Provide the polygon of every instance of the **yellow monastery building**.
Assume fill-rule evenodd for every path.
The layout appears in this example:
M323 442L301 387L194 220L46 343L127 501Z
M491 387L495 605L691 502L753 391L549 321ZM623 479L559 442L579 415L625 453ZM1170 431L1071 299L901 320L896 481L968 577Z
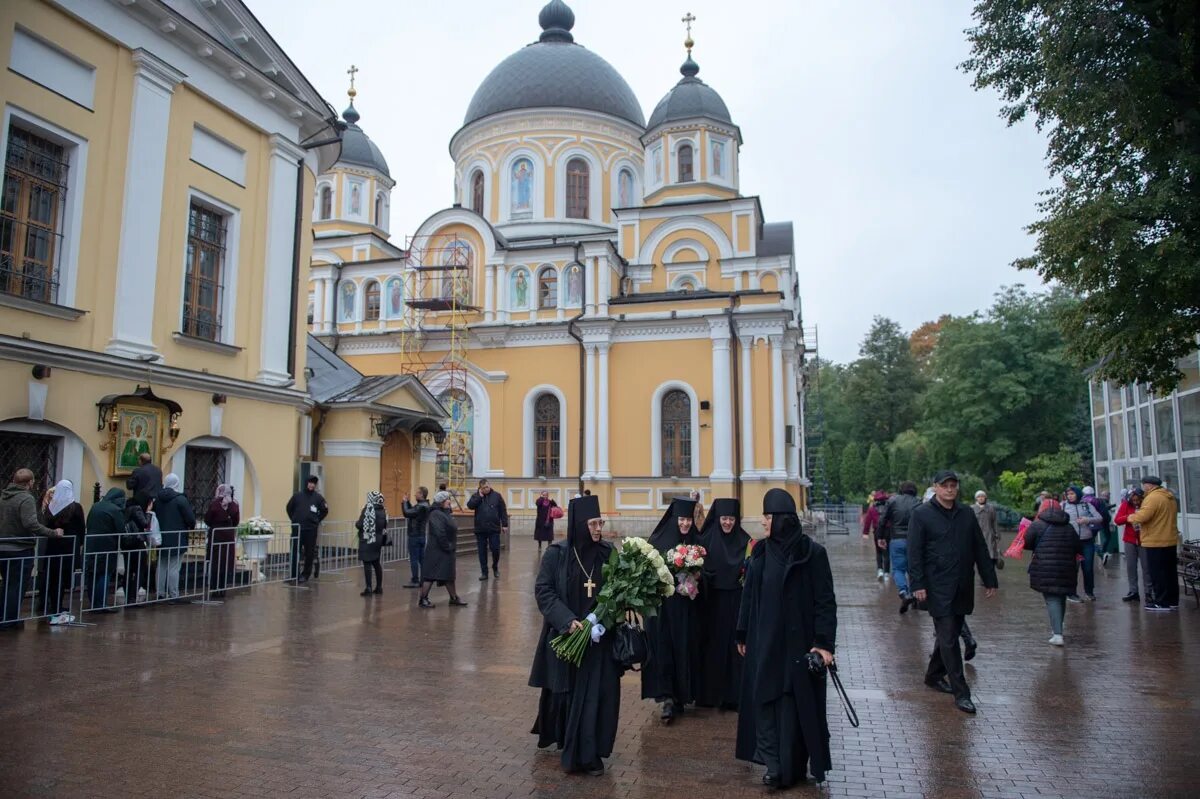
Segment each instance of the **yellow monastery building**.
M446 417L440 406L416 380L366 378L307 338L300 287L312 256L312 206L320 153L335 152L340 124L331 108L239 0L117 2L113 0L8 0L0 5L0 92L4 169L0 231L0 477L31 466L43 488L65 476L88 506L94 487L121 486L142 451L183 478L185 492L202 511L220 482L233 484L244 512L278 520L320 433L356 441L376 431L409 430ZM343 444L334 516L350 518L379 479L379 453Z
M801 492L804 476L800 369L804 353L791 223L767 223L759 198L741 192L739 162L742 135L719 94L699 78L690 40L681 78L645 118L639 100L611 64L573 40L574 13L560 0L541 9L539 38L501 62L482 81L448 147L455 166L454 202L402 240L390 241L388 206L393 182L384 156L363 132L352 95L341 157L313 186L313 247L308 296L309 329L330 350L366 375L416 375L449 413L444 437L388 433L380 449L381 463L413 463L416 470L396 485L432 482L418 464L435 463L437 480L468 491L478 478L489 477L514 511L528 513L542 489L561 502L584 488L600 495L606 510L632 515L656 513L672 496L697 489L705 499L740 494L750 510L771 486ZM329 466L336 453L381 445L365 437L328 441L314 456Z

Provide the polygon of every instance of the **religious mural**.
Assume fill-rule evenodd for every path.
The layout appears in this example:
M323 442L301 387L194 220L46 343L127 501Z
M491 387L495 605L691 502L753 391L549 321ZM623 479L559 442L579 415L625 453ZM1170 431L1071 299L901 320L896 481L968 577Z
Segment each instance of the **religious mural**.
M631 171L627 169L623 169L619 172L618 181L618 206L625 208L632 207L634 203L633 196L633 176Z
M663 178L662 148L660 144L652 149L652 162L654 179L654 183L660 183Z
M362 214L362 193L361 184L352 182L350 196L350 211L351 215L358 216Z
M511 189L510 193L511 199L511 210L515 213L526 213L532 211L533 165L529 158L520 158L514 162L512 166Z
M510 293L510 309L516 311L529 310L530 276L528 269L520 268L514 270L510 277L511 284Z
M447 270L442 279L441 296L445 299L454 298L459 305L468 305L470 300L472 252L470 246L463 240L455 238L447 245L442 254L442 266L462 266L468 268L456 270Z
M720 141L714 140L711 142L712 164L712 171L715 176L725 177L724 164L724 160L725 144Z
M439 394L438 399L449 415L443 424L447 435L439 446L437 458L437 483L458 483L460 478L469 478L474 474L473 455L473 404L469 396L461 389L449 389Z
M566 297L566 304L569 306L576 306L581 304L582 300L582 271L579 265L574 264L565 269Z
M156 459L160 449L161 438L165 421L165 415L161 409L156 407L121 404L117 408L118 425L115 442L112 448L112 463L111 474L115 476L128 475L139 465L139 455L149 454Z
M357 288L355 283L351 281L347 281L342 284L340 291L340 321L354 321Z
M388 318L393 319L399 319L403 314L404 305L403 294L403 283L401 278L397 277L392 277L387 282L387 310Z

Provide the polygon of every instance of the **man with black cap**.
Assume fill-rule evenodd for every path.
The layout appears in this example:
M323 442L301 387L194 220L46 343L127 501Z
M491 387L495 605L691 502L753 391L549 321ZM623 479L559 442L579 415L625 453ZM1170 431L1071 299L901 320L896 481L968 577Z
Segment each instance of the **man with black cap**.
M954 694L957 708L968 713L976 712L963 672L963 659L959 644L966 616L972 613L974 605L974 569L978 569L989 598L995 595L998 585L996 571L976 516L969 508L958 502L959 481L955 472L944 469L934 476L934 499L919 506L912 512L908 537L909 572L910 584L914 598L924 604L934 621L936 642L925 677L926 685L942 692Z
M763 784L774 790L804 781L808 772L820 783L832 767L826 713L826 675L812 672L813 660L827 667L833 663L836 639L837 611L831 567L825 548L803 533L793 498L783 489L773 488L764 496L762 524L769 537L753 549L747 571L737 628L738 651L745 657L736 741L736 758L765 765Z
M742 660L736 649L736 630L742 594L742 579L750 537L742 528L739 499L717 498L713 503L700 530L699 542L706 550L703 574L701 614L701 681L697 693L697 705L733 710L738 708L742 669Z
M1164 611L1177 610L1179 603L1179 579L1177 573L1177 549L1179 535L1177 525L1178 504L1174 495L1164 487L1161 477L1149 475L1142 478L1143 498L1139 509L1128 517L1129 521L1140 526L1141 547L1145 550L1149 578L1147 611Z
M316 490L320 479L315 475L310 475L307 479L303 490L294 494L287 504L286 508L289 519L298 529L298 537L291 540L291 577L295 579L297 584L306 583L312 573L313 563L315 557L320 523L330 513L325 498ZM298 559L303 554L303 572L298 572Z
M561 751L561 763L566 773L585 772L596 777L604 773L603 758L611 756L618 725L621 671L611 652L611 636L593 627L594 643L586 650L579 668L557 657L548 643L556 636L576 630L595 607L604 581L603 568L614 548L601 538L604 525L597 496L582 496L568 504L568 538L550 544L542 558L535 584L536 603L545 620L533 661L529 685L541 689L538 716L531 732L537 736L539 749L555 743Z
M700 618L698 601L677 593L663 601L656 617L646 619L645 626L649 658L642 670L642 698L662 703L660 720L667 725L684 712L686 705L695 701L700 672ZM661 553L666 553L680 544L698 545L694 522L695 500L675 498L648 540Z

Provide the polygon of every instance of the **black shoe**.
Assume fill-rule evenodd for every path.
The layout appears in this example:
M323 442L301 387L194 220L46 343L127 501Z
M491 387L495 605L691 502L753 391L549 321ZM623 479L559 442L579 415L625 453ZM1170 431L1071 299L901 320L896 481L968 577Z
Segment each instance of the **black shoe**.
M780 786L780 780L778 776L769 773L765 773L762 778L762 784L769 789L774 790L778 789Z
M435 607L434 603L433 603L426 597L421 597L418 604L420 608L426 609L430 609Z
M973 639L971 639L965 643L964 650L964 661L970 661L975 657L977 648L977 642Z
M962 711L969 714L975 714L977 711L975 706L970 698L965 697L956 699L955 706Z
M373 589L372 593L377 595L383 593L382 588L381 586L377 586Z
M901 603L899 609L899 614L905 614L908 610L913 601L910 596L901 596Z
M368 586L361 593L360 591L360 596L368 596L372 593L372 589Z
M459 597L455 596L451 597L448 604L451 606L460 607L464 607L468 605L468 602L462 601Z
M1122 598L1122 602L1135 602L1140 600L1140 594L1137 592L1130 592Z
M404 588L419 588L421 583L406 583L401 586Z
M605 772L605 768L602 762L601 762L590 765L586 769L586 773L591 776L602 776Z
M498 579L500 577L500 573L498 567L493 566L493 576Z
M676 709L673 700L667 700L662 703L662 709L660 715L660 721L664 724L670 724L674 719L676 715Z
M485 572L480 575L479 580L481 581L485 581L489 580L489 575Z
M1066 597L1067 601L1073 603L1077 604L1082 603L1083 600L1076 594L1071 594Z
M296 580L296 584L301 585L307 583L309 578L305 577L301 577Z
M953 694L953 689L946 678L934 681L925 681L926 686L943 693L949 694Z

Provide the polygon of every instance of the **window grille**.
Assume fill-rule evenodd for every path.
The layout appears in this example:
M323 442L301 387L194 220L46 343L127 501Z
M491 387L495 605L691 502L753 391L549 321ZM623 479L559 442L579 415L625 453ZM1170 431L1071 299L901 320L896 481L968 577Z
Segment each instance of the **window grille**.
M206 206L193 202L190 209L182 332L186 335L216 341L220 341L222 328L222 306L224 295L223 285L226 247L227 219L224 215Z
M60 277L59 261L63 243L62 228L67 190L68 162L66 147L10 124L0 211L0 291L42 302L57 303Z

